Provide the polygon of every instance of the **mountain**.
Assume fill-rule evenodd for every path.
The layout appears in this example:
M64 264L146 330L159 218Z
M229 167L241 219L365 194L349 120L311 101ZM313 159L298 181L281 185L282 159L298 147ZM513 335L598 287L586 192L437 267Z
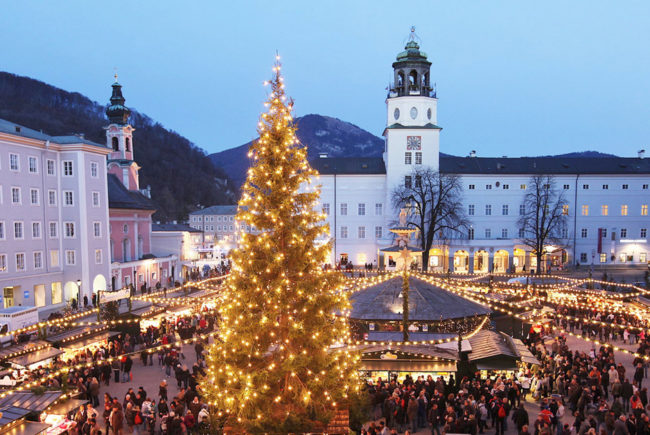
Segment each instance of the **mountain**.
M296 118L297 130L297 136L301 143L308 145L308 159L313 159L326 152L329 157L380 157L384 149L384 140L353 124L331 117L315 114L311 114ZM251 142L243 145L209 155L215 166L223 170L233 181L236 186L241 186L245 180L246 174L250 161L247 156L248 150Z
M132 109L130 121L135 128L134 139L135 159L142 168L140 172L140 186L151 186L152 198L158 210L154 216L155 220L184 220L191 211L204 206L235 203L236 195L228 188L222 187L232 185L225 173L214 166L203 150L181 135L164 127L147 116ZM106 142L104 127L108 124L104 114L105 106L93 101L78 93L63 90L33 79L0 71L0 118L53 135L83 134L86 138L101 144ZM106 85L106 102L110 95L110 86Z
M587 157L592 158L605 158L618 157L615 155L606 153L602 153L597 151L585 151L581 152L573 152L562 154L556 155L542 156L545 157L570 158L583 158Z

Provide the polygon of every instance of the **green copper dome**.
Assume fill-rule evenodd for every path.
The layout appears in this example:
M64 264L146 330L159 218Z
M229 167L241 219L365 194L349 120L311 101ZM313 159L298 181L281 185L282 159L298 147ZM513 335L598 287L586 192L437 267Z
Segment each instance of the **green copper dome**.
M124 104L126 99L122 96L121 85L117 81L112 84L112 95L110 99L110 103L105 112L109 120L113 124L126 125L131 112Z

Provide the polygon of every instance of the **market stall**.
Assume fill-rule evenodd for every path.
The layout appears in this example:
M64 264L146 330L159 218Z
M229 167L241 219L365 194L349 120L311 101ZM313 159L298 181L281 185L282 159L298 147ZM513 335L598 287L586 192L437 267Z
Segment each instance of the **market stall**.
M14 344L0 349L0 361L1 361L17 356L25 354L50 347L50 343L42 340L32 340L27 342Z
M46 409L40 416L40 421L48 426L47 435L57 435L62 434L71 429L76 427L76 424L74 420L74 415L80 407L85 406L88 402L87 400L70 399L57 403L56 403Z
M487 377L495 374L499 375L503 374L509 376L519 371L523 365L539 365L539 361L535 358L521 341L512 338L505 333L487 330L481 330L469 339L472 349L468 356L469 362L475 365L476 370L480 371L482 377Z
M13 368L21 370L33 370L39 367L44 367L49 365L57 357L63 354L64 352L58 349L51 347L47 347L36 351L12 358L8 359L7 362L10 363Z
M64 353L63 358L68 359L73 358L80 350L89 349L93 352L101 346L107 346L108 340L121 334L117 331L106 331L95 335L78 339L78 340L66 342L60 345L60 349Z
M8 406L0 408L0 433L4 434L19 435L38 435L45 434L48 427L46 424L28 421L25 419L31 412L30 410L13 406Z
M31 392L16 392L7 396L0 398L0 409L11 407L21 408L38 415L60 398L64 394L60 391L46 391L41 394L35 394Z

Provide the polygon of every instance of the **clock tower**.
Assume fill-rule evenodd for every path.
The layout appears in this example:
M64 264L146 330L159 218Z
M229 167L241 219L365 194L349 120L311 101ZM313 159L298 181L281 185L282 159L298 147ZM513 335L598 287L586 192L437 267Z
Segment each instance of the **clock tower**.
M404 51L400 52L392 66L394 70L394 82L390 87L386 101L387 111L387 121L384 135L386 143L384 155L386 170L387 205L392 204L391 197L393 191L397 186L417 182L409 176L415 168L431 168L437 171L439 167L439 134L441 129L437 124L437 103L436 92L430 81L430 71L431 63L424 52L420 50L414 28L412 28Z

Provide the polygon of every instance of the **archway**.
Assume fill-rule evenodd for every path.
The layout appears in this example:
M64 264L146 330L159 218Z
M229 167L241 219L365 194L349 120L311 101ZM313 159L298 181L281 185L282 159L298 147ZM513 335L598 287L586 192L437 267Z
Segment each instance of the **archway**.
M65 302L69 302L73 299L77 299L79 292L79 288L76 282L72 281L69 281L65 284L64 289L64 298Z
M526 254L525 250L520 248L516 248L513 252L513 265L515 272L525 272L526 270L525 262Z
M474 273L487 273L489 265L489 254L484 250L480 250L475 252L474 257Z
M494 255L494 272L499 273L503 273L507 272L509 265L509 255L507 251L503 250L497 250Z
M444 254L442 250L438 248L434 248L430 250L429 257L429 271L444 271Z
M454 268L454 272L467 273L469 269L469 255L467 251L463 250L459 250L454 253L454 262L453 260Z
M93 281L93 293L97 293L99 291L103 291L107 290L107 283L106 278L101 274L97 274L99 275L96 275Z

